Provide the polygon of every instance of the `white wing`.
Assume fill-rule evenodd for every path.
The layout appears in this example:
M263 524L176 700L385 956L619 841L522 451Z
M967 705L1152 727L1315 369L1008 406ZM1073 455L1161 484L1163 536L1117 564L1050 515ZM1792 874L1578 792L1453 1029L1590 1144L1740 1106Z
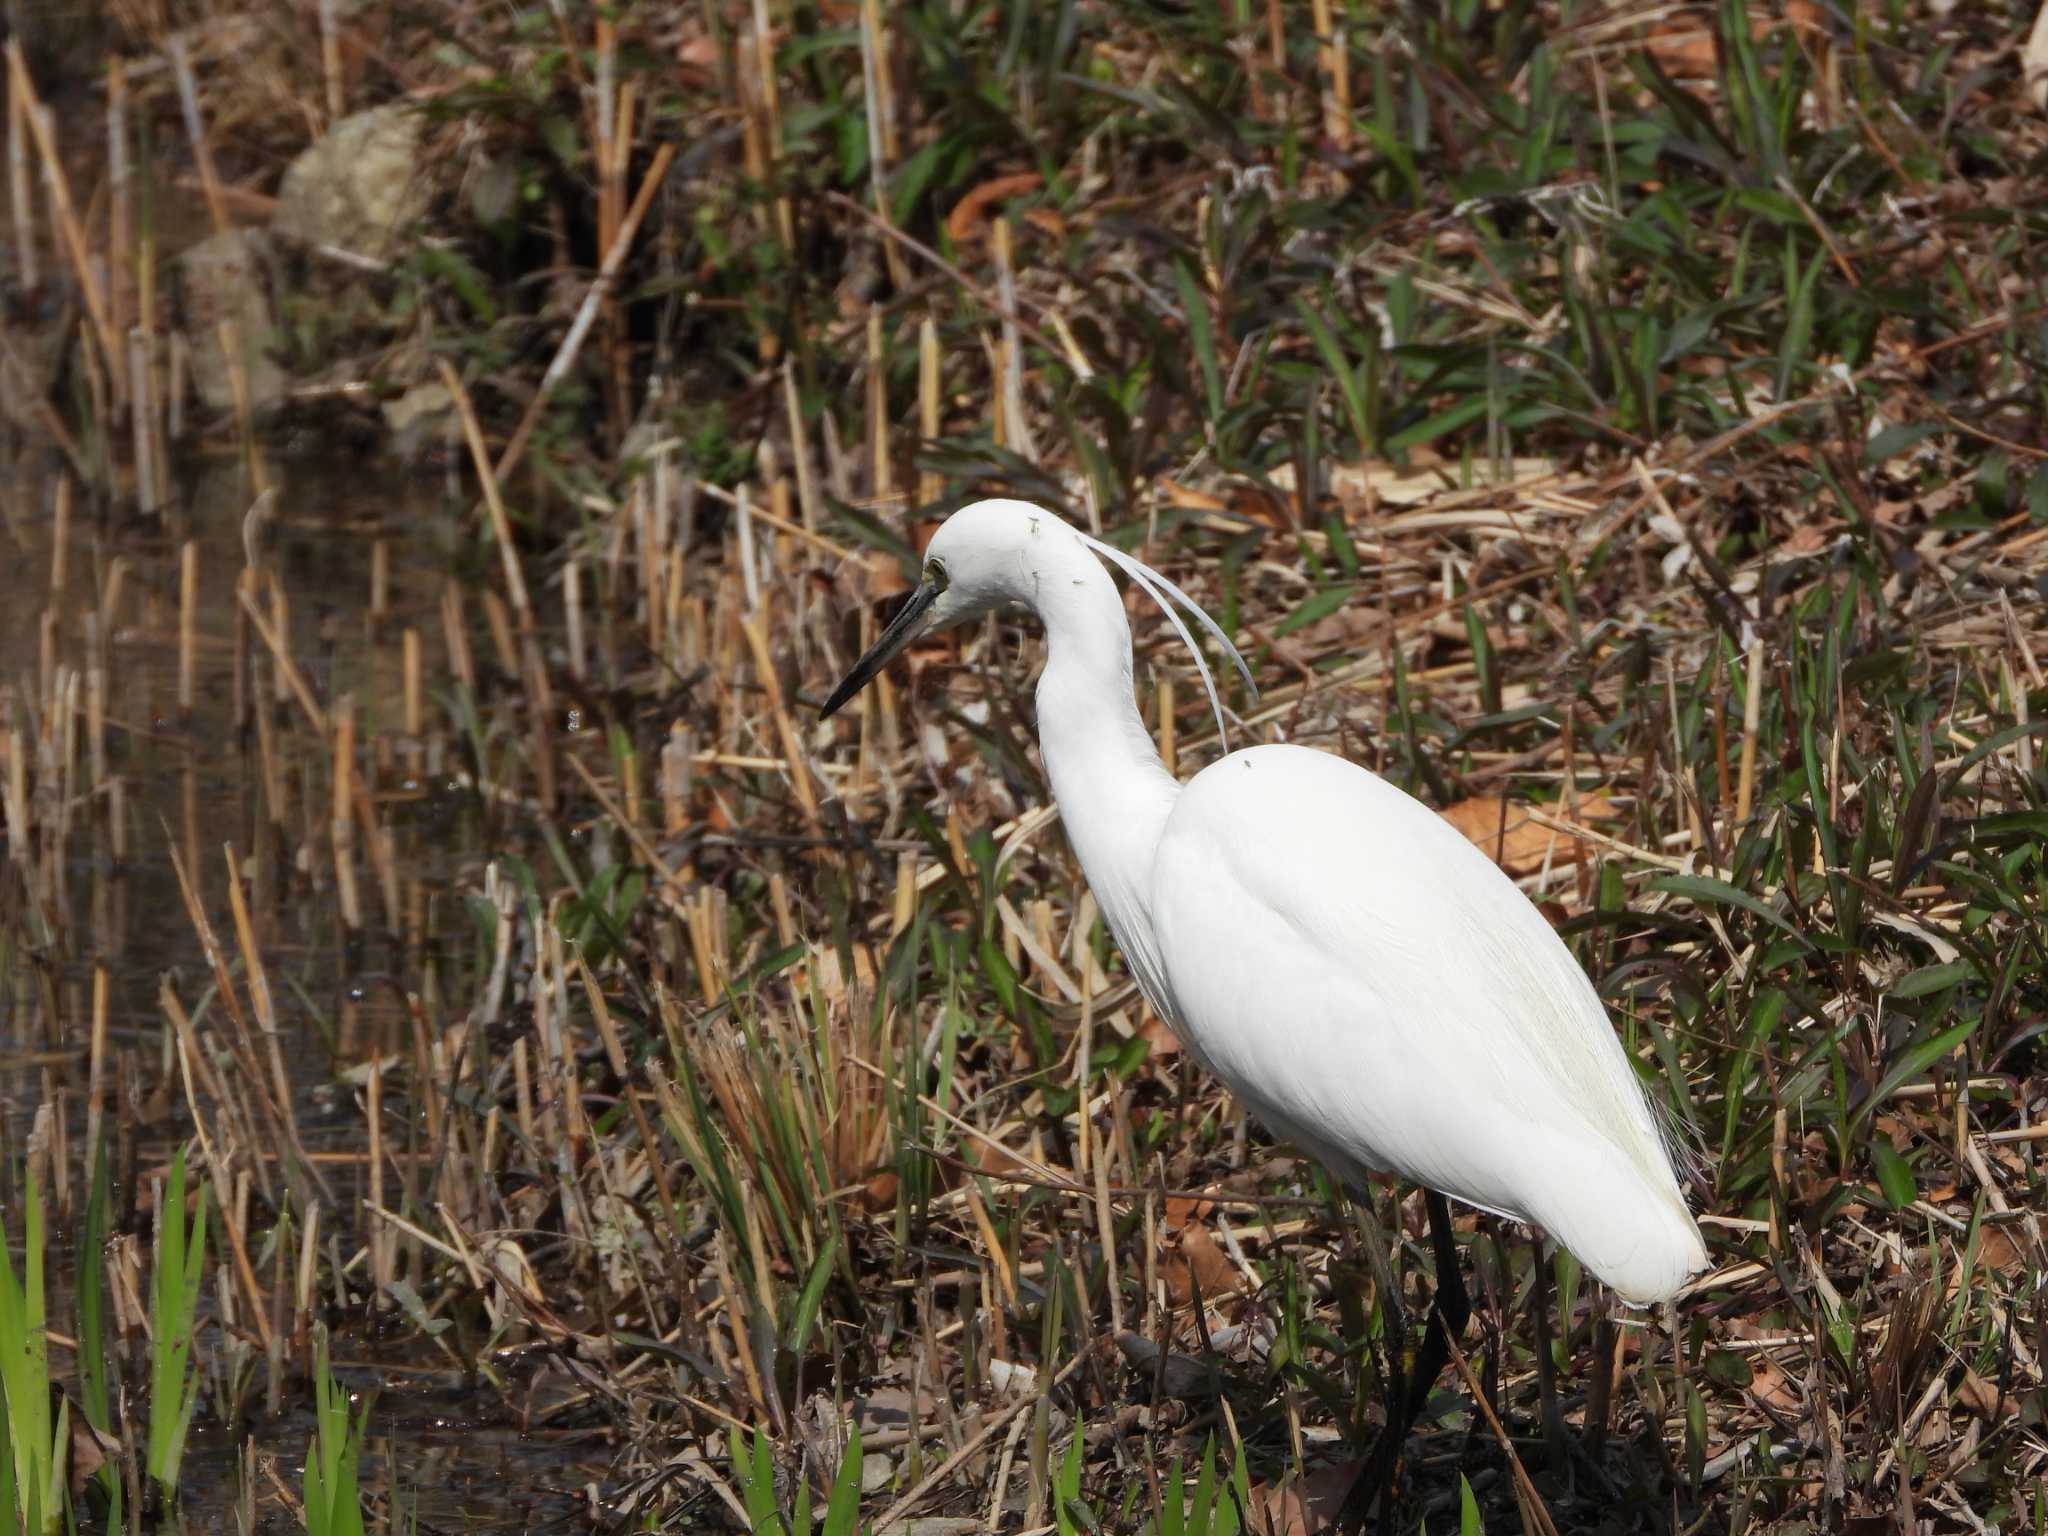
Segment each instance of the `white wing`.
M1707 1261L1649 1107L1592 985L1538 911L1476 847L1417 801L1347 760L1303 748L1271 745L1238 752L1209 767L1183 789L1153 858L1151 909L1168 993L1163 1002L1187 1045L1268 1124L1352 1180L1369 1167L1395 1172L1484 1208L1540 1223L1628 1301L1664 1299Z

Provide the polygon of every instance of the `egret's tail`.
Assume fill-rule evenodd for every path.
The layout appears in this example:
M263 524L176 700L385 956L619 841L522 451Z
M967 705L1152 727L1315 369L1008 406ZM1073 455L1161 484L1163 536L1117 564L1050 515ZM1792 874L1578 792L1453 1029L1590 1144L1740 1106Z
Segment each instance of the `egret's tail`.
M1660 1146L1653 1155L1630 1158L1606 1142L1541 1131L1529 1167L1538 1174L1527 1204L1531 1216L1625 1302L1643 1306L1669 1299L1709 1262L1703 1238Z

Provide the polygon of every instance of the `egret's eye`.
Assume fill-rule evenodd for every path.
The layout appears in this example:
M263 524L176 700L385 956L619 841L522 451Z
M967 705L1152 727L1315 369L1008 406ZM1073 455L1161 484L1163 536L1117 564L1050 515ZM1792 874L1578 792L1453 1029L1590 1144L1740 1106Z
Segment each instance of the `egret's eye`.
M924 569L924 580L937 592L942 593L946 591L948 586L948 577L943 563L937 560L929 560Z

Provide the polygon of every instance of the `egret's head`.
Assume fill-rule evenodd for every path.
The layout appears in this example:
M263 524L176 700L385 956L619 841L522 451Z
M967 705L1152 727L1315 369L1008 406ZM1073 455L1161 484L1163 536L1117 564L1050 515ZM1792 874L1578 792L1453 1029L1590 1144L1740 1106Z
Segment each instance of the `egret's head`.
M825 702L820 713L828 717L844 705L899 653L923 636L980 616L1008 603L1028 600L1036 564L1032 557L1037 540L1059 538L1078 544L1078 533L1053 513L1025 502L997 499L973 503L955 512L935 533L926 550L919 584L870 650L858 661Z
M1121 570L1159 605L1194 658L1222 730L1224 714L1207 665L1174 604L1182 606L1218 641L1257 698L1249 670L1228 638L1185 592L1125 551L1085 534L1046 509L1018 500L989 499L960 508L937 530L926 551L919 584L876 642L833 691L820 710L827 717L839 709L899 653L922 636L977 617L1013 602L1037 606L1040 579L1049 574L1075 577L1077 560L1100 580L1098 557Z

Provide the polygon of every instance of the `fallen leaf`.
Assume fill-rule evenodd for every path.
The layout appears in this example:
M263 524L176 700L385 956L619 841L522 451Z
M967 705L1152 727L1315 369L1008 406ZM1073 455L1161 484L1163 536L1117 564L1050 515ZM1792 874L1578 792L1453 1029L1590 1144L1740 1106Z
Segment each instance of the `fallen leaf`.
M1035 171L1026 171L991 179L968 191L948 214L945 227L948 237L958 245L982 238L989 210L1002 200L1036 190L1042 185L1042 175Z
M1753 1373L1748 1392L1758 1404L1784 1417L1795 1417L1803 1413L1805 1408L1803 1396L1790 1376L1765 1355L1759 1352L1750 1361Z
M1240 1288L1242 1278L1202 1223L1191 1221L1176 1233L1170 1230L1160 1238L1163 1261L1161 1268L1170 1302L1177 1306L1192 1302L1197 1281L1205 1305Z
M2003 1227L1986 1225L1980 1233L1979 1263L2007 1275L2015 1274L2024 1262L2024 1256L2019 1246Z
M1182 1049L1181 1043L1170 1027L1155 1015L1151 1015L1137 1033L1138 1037L1146 1043L1149 1055L1152 1059L1165 1059L1179 1054Z
M1171 479L1162 477L1157 484L1168 505L1175 508L1214 512L1228 511L1230 505L1225 499L1212 493L1181 484Z
M1595 851L1588 841L1537 823L1525 810L1493 796L1477 796L1447 806L1440 814L1512 876L1526 875L1542 869L1547 861L1554 865L1574 863ZM1607 797L1591 793L1578 799L1575 819L1580 823L1613 817L1619 813ZM1546 812L1558 820L1566 820L1561 806Z
M1361 1458L1322 1465L1301 1478L1278 1485L1257 1484L1252 1487L1250 1502L1261 1518L1253 1527L1280 1536L1310 1536L1337 1529L1337 1517L1350 1490L1366 1464Z
M1214 1207L1212 1201L1184 1195L1168 1196L1165 1205L1165 1227L1167 1231L1176 1233L1191 1222L1205 1218Z
M1962 1382L1957 1389L1957 1402L1988 1425L2019 1411L2020 1403L2012 1392L2008 1391L2001 1395L1996 1382L1988 1381L1966 1365Z
M87 1485L111 1457L123 1454L122 1442L117 1436L102 1433L92 1427L83 1411L74 1406L68 1416L70 1434L69 1479L74 1499L82 1496Z

